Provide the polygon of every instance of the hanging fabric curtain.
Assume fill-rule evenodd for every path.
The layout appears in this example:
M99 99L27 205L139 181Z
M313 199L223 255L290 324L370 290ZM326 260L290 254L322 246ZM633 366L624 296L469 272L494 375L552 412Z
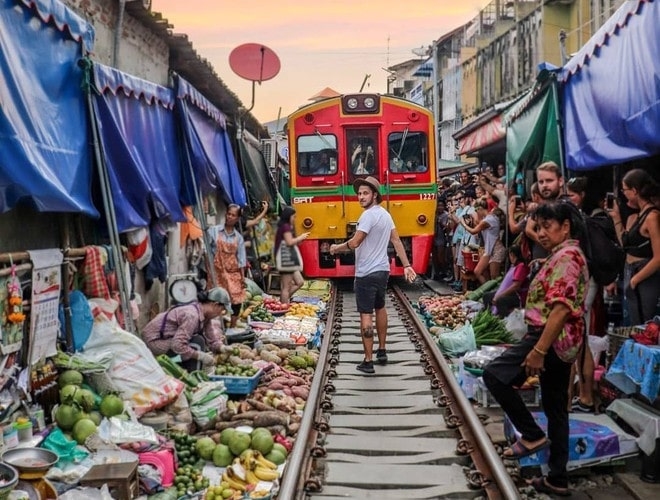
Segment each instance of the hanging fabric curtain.
M176 134L173 109L175 101L172 90L94 62L93 71L93 84L98 93L94 95L94 107L103 155L109 178L118 231L122 232L139 227L148 226L153 219L164 219L170 222L182 222L186 220L182 210L180 197L182 181L181 164Z
M99 215L92 202L91 187L92 170L88 134L88 120L85 97L81 89L83 74L77 63L85 51L92 49L93 27L57 0L30 1L0 0L0 126L0 212L6 212L21 203L43 212L68 212L81 213L94 217Z
M188 204L195 204L195 196L189 190L196 184L204 195L219 190L225 201L243 206L247 200L245 192L226 129L226 116L212 104L184 79L177 75L176 82L177 104L177 117L187 150L187 156L195 176L195 184L188 178L190 174L188 169L184 169L184 201Z

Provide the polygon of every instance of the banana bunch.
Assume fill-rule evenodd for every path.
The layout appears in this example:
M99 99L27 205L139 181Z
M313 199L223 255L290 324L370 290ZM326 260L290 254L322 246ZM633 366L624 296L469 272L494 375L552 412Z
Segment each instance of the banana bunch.
M267 459L257 450L248 449L243 452L240 457L236 457L231 465L226 468L222 476L222 481L226 481L231 488L240 491L247 491L253 489L250 487L256 485L260 482L271 482L279 479L279 473L277 469L277 465Z

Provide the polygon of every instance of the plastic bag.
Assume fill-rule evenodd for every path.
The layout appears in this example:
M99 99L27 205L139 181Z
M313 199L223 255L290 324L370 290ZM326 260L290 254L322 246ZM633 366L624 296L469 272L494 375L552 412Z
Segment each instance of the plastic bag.
M68 439L58 427L55 427L46 438L40 446L54 452L59 456L58 464L65 462L78 462L86 458L90 454L82 448L78 446L76 441Z
M209 428L214 425L219 414L225 410L228 397L225 392L225 387L223 382L212 382L201 382L195 389L190 398L190 410L197 426L204 430Z
M114 500L110 493L108 485L104 484L101 488L85 487L80 487L69 490L59 495L59 500L89 500L91 497L99 500Z
M75 290L70 293L69 298L71 321L71 325L74 348L76 352L80 351L91 335L93 322L94 320L92 315L90 306L85 295L80 290ZM60 305L59 312L59 318L62 329L65 327L65 314L63 305Z
M505 318L505 326L508 331L518 340L523 338L527 331L527 326L524 320L524 309L515 309Z
M469 351L476 350L476 341L472 325L468 321L464 325L451 331L440 334L438 340L438 344L442 352L449 356L457 357Z
M121 394L122 398L129 402L138 418L149 411L163 407L175 400L183 390L184 386L183 382L166 374L144 342L136 336L120 328L114 321L105 319L103 315L98 315L94 324L92 334L84 346L83 355L92 359L109 351L114 353L112 363L104 375ZM97 386L97 390L104 392L105 387L101 388Z
M114 443L129 443L139 441L145 441L155 444L159 443L155 430L136 421L122 420L116 417L112 417L109 419L103 419L98 429L98 433L101 439Z

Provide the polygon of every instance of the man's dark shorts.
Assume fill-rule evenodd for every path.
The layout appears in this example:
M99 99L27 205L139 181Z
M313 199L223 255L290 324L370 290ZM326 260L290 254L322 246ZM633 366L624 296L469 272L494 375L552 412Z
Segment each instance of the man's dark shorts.
M381 309L385 306L386 291L389 275L388 271L375 272L363 277L356 277L354 283L354 291L356 295L356 301L358 312L368 314L372 313L376 310Z

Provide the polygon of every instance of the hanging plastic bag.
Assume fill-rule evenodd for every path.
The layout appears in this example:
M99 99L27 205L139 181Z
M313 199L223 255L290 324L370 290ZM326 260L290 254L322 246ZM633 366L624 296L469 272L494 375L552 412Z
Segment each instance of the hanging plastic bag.
M527 332L527 326L524 320L524 310L519 308L514 310L505 318L505 327L517 340L521 340Z
M69 296L69 302L71 317L71 325L74 351L80 351L91 335L94 319L92 315L88 300L84 294L78 290L73 290ZM60 327L64 330L65 326L65 314L63 305L60 305L59 312Z

